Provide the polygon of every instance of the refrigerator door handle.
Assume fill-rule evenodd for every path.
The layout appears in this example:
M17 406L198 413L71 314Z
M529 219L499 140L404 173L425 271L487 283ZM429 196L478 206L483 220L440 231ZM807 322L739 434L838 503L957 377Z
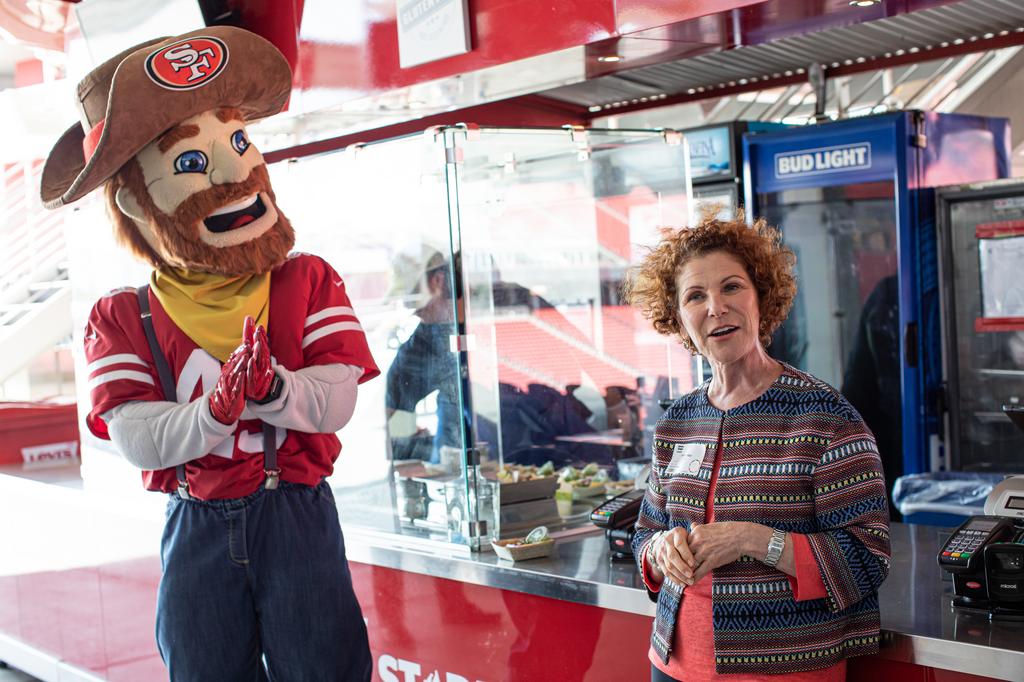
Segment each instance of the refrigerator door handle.
M917 367L918 363L918 357L917 322L911 322L905 325L903 342L904 348L904 356L907 367Z

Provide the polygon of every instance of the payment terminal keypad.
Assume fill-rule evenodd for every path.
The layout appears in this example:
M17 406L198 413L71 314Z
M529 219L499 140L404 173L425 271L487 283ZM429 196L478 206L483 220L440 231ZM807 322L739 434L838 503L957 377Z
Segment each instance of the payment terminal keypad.
M635 519L639 510L640 504L644 496L644 490L631 490L603 503L592 511L590 517L592 522L601 527L616 528Z
M978 563L984 545L998 538L1010 525L1009 520L995 517L972 517L953 533L947 540L939 554L938 560L941 565L949 569L968 568Z

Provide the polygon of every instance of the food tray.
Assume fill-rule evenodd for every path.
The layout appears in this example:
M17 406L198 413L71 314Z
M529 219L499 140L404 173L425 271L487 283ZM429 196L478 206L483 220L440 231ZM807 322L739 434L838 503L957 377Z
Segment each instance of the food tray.
M521 542L525 539L521 537L502 540L491 540L492 547L499 558L514 561L519 561L549 556L555 543L551 537L535 543L509 546L513 543Z
M562 482L560 485L559 494L575 501L583 499L588 499L605 494L607 486L603 483L598 483L587 486L576 486L569 482Z
M546 477L511 483L501 483L500 490L500 500L501 506L525 501L542 499L553 496L558 484L558 480L556 476Z

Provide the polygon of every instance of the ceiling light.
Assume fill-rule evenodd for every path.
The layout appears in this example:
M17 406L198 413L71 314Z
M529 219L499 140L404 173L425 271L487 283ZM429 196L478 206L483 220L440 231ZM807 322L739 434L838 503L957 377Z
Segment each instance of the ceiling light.
M870 7L879 4L882 0L850 0L849 5L856 7Z
M612 63L621 61L623 58L619 55L606 55L597 57L597 61L601 62Z

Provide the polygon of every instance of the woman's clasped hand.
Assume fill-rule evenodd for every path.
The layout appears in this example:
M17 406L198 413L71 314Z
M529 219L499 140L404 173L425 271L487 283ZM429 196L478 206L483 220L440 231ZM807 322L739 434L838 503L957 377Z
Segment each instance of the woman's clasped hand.
M652 549L654 563L663 576L681 585L692 585L716 568L733 563L744 555L744 548L748 545L749 523L724 521L707 524L693 523L688 531L685 527L676 527L661 534Z

